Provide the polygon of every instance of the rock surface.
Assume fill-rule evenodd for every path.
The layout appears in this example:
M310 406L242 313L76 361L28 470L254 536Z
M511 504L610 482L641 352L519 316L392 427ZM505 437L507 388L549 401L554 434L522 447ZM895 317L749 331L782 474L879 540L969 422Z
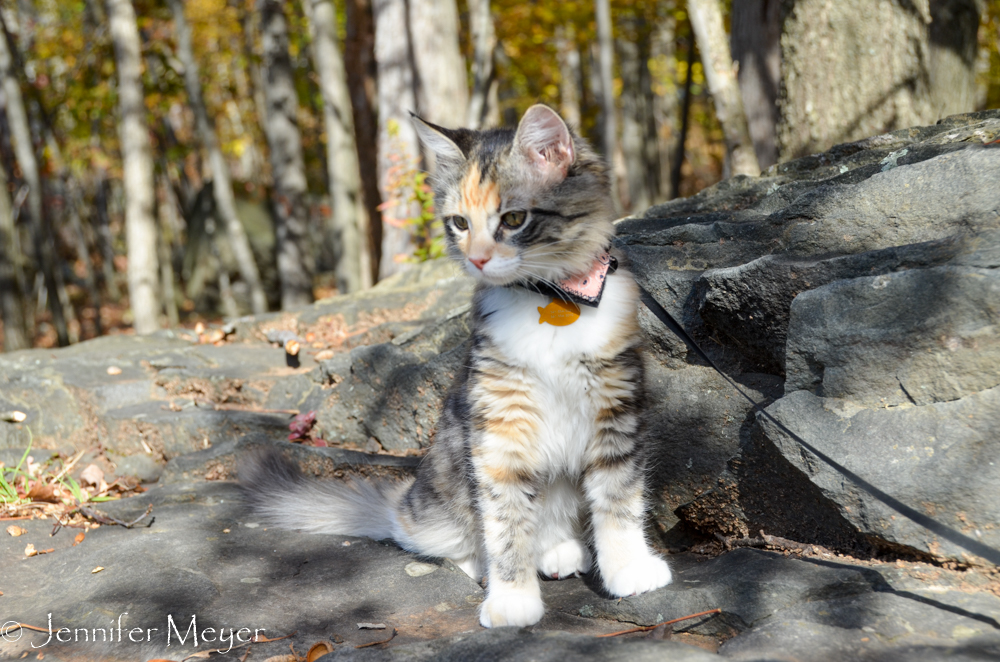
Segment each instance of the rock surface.
M547 617L530 631L481 631L475 615L483 590L447 562L415 558L384 542L265 531L239 507L231 478L239 452L278 442L308 473L336 481L348 475L400 477L412 472L433 440L440 401L464 355L472 282L448 263L428 263L365 292L327 300L300 311L236 320L200 335L182 329L143 337L108 337L64 349L0 354L0 412L23 411L25 422L0 421L0 461L14 465L30 442L34 459L83 453L73 475L94 462L111 477L134 475L151 487L145 495L103 505L105 511L128 520L153 503L155 522L148 528L99 527L75 547L70 529L50 537L51 521L21 520L27 535L1 535L3 617L37 625L100 629L126 611L128 627L159 628L160 640L48 644L45 659L181 659L195 648L166 646L167 615L184 632L195 614L199 628L267 628L267 635L289 634L299 654L320 639L342 640L328 659L669 659L808 660L983 659L1000 655L1000 578L993 562L913 522L810 452L757 412L644 308L639 322L647 334L654 525L675 569L675 583L659 591L618 601L603 599L593 577L543 583ZM686 328L717 364L775 418L867 483L969 540L1000 550L1000 280L1000 145L1000 112L989 111L875 137L774 167L758 179L739 177L620 222L616 242L642 285ZM676 624L668 642L657 632L601 640L593 635L716 608L723 613ZM386 631L356 630L361 621L383 622L399 632L391 644L354 648L387 637ZM2 642L0 656L18 657L44 633ZM255 646L254 658L288 653L286 640ZM289 357L278 343L297 338L303 351ZM301 431L301 443L286 444L293 422ZM28 542L51 553L25 558ZM798 559L740 545L786 550Z

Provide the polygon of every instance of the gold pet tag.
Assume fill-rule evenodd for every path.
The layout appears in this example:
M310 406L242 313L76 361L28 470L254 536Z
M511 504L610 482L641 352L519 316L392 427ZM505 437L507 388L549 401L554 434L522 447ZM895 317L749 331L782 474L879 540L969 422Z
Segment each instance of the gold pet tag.
M579 319L581 313L581 309L576 303L559 299L554 299L547 306L537 308L540 315L539 324L546 323L555 326L567 326L573 323Z

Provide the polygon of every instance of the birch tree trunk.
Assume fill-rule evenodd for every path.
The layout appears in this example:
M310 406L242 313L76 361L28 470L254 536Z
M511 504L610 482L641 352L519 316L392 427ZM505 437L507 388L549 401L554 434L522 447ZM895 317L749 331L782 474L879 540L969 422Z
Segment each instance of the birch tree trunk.
M16 246L13 210L9 194L8 181L3 163L0 161L0 313L3 323L3 351L15 351L31 347L25 332L22 303L18 295L20 288L17 283L15 262L17 250Z
M657 133L660 180L658 201L674 197L671 187L671 172L679 129L678 104L679 99L676 60L676 21L673 15L668 14L660 18L651 35L650 52L650 59L655 62L663 63L666 67L657 74L663 77L657 82L653 99L653 115Z
M309 22L314 66L318 74L323 100L323 112L326 131L326 151L332 211L328 236L332 241L332 251L335 258L338 289L340 293L347 293L371 286L370 252L367 245L369 219L363 201L358 153L355 137L354 121L344 62L336 40L336 12L332 0L304 0L303 7Z
M728 39L724 29L721 0L688 0L689 16L701 55L708 87L713 99L717 117L722 127L726 148L726 162L730 175L760 175L760 169L749 132L740 92L737 84Z
M178 56L184 67L184 78L189 104L195 117L196 128L201 142L208 154L213 180L213 188L217 211L228 235L240 273L249 288L253 314L267 313L267 302L258 270L247 235L237 214L229 169L221 150L213 121L209 118L203 97L198 67L193 54L191 31L184 14L183 2L179 0L168 0L173 15L178 49Z
M266 122L274 187L273 205L277 222L277 263L281 286L282 309L286 310L310 304L313 300L312 279L313 275L312 256L309 247L308 212L304 198L307 188L300 134L297 122L298 101L294 84L292 65L288 48L288 27L280 0L257 0L263 47Z
M154 213L154 184L149 131L146 121L141 76L142 59L135 12L130 0L106 0L111 36L114 46L118 78L119 118L119 132L123 164L123 184L125 196L125 218L127 247L129 296L136 334L147 334L159 329L157 296L158 282L157 235Z
M732 4L732 30L731 39L733 59L738 63L738 81L747 118L749 133L753 143L760 167L765 169L777 162L776 126L779 118L778 109L778 96L780 84L781 51L780 40L781 24L780 20L781 0L742 0Z
M494 52L497 45L496 33L489 0L469 0L468 5L471 36L473 44L473 84L465 126L472 129L478 129L484 126L490 113L489 102L490 90L495 77Z
M381 254L382 232L381 196L379 187L377 142L378 126L375 102L377 96L374 24L370 0L346 0L345 63L354 121L356 143L362 182L363 200L369 222L367 244L369 255L369 277L372 283L377 280Z
M614 53L609 0L595 0L595 9L598 38L598 60L600 87L602 146L606 160L612 167L608 170L611 177L611 189L614 206L617 212L621 213L621 203L618 193L618 184L614 165L614 158L618 148L616 113L613 85L613 67Z
M415 246L406 219L417 217L420 212L419 206L412 200L412 183L399 180L399 172L419 167L420 151L417 136L408 113L417 106L414 84L413 51L410 41L406 0L373 0L373 12L375 27L375 55L378 71L378 101L379 123L378 148L379 183L383 204L383 228L379 278L383 279L405 268L404 259L413 253Z
M0 72L6 100L6 109L11 135L12 145L23 177L28 187L28 207L31 223L31 232L38 269L42 273L44 286L48 294L47 303L52 314L59 345L64 346L70 343L66 312L63 305L68 300L64 285L57 277L53 247L54 238L46 229L42 182L27 112L22 94L15 64L15 47L6 25L0 15Z
M458 14L455 0L406 0L409 10L409 22L408 26L414 64L418 111L423 118L445 127L454 128L463 126L466 120L469 95L465 63L459 49L458 34Z

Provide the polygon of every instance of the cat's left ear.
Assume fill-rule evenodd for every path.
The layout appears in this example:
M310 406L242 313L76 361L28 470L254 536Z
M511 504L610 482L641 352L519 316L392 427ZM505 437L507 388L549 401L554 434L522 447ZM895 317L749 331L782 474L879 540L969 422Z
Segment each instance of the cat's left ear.
M518 127L515 142L546 183L555 183L563 180L575 158L575 150L572 136L566 124L556 112L543 104L536 104L527 110Z
M438 164L447 165L457 165L465 161L466 157L454 140L447 135L447 130L443 128L430 123L411 113L411 117L415 126L418 136L424 146L435 155Z

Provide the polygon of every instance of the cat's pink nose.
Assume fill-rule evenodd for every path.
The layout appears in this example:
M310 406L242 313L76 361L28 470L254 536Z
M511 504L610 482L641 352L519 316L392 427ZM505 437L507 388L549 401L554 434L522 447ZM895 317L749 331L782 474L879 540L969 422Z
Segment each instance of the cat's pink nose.
M471 258L470 256L469 261L471 262L480 270L484 269L485 264L489 262L491 258L490 257L480 258Z

